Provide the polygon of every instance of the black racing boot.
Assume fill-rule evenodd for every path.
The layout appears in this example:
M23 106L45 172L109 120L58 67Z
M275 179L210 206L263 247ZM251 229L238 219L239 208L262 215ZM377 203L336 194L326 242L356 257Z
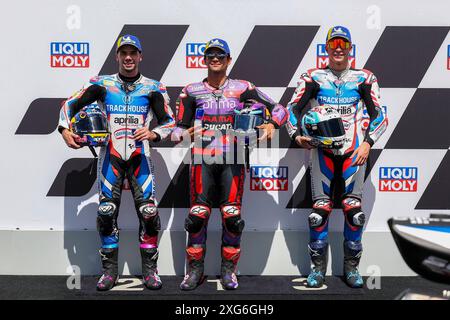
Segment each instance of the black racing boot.
M311 272L308 276L307 281L307 286L311 288L318 288L322 287L325 281L325 277L327 268L328 258L328 242L321 240L318 240L310 242L308 247L311 259Z
M203 275L204 271L204 264L205 248L204 246L194 245L186 249L188 264L188 269L186 274L180 286L180 290L192 290L202 283L203 279L204 279Z
M240 248L230 247L222 247L222 252L221 275L221 282L225 289L233 290L238 288L238 282L236 273L237 269L237 264L240 257Z
M359 288L363 287L363 280L358 270L358 267L362 253L362 245L360 241L344 241L344 277L345 281L349 287L354 288Z
M97 290L102 291L106 291L112 289L118 280L118 248L101 248L99 251L102 261L102 274L100 278L97 283Z
M157 262L159 253L157 248L140 248L140 250L142 261L142 272L143 282L146 287L151 290L157 290L162 287L162 283L160 278L158 274L157 266Z

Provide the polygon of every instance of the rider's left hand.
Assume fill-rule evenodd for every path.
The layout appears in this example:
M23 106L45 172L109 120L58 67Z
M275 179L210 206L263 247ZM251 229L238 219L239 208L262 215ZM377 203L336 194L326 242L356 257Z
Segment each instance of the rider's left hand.
M134 134L133 137L134 140L139 141L147 140L154 141L158 137L156 133L152 131L148 130L150 129L146 127L142 127L142 128L137 129Z
M271 123L265 123L261 125L256 127L256 128L265 130L264 131L263 135L257 140L261 141L265 139L270 140L272 139L275 133L275 126Z
M371 147L369 143L368 142L364 142L356 149L355 149L351 156L352 159L356 154L356 157L352 164L352 166L359 166L364 165L367 161Z

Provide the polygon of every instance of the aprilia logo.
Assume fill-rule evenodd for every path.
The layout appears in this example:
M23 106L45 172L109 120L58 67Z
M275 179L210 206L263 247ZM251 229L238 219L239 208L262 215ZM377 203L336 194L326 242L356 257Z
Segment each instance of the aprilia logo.
M138 125L139 123L139 119L135 117L131 116L127 117L117 117L114 119L114 123L121 125L127 124L132 125Z
M339 106L335 108L337 109L336 110L342 115L347 115L352 114L352 113L355 108L351 106Z

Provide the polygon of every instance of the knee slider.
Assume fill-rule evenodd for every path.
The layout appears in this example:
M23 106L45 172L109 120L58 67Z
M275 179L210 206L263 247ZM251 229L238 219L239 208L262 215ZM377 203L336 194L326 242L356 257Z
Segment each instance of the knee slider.
M154 205L156 204L149 202L151 203L146 203L141 205L138 210L141 213L144 220L148 220L158 215L158 211L156 206Z
M358 198L346 198L342 201L342 205L343 211L346 216L346 219L348 223L352 226L356 227L360 227L364 226L365 222L365 214L362 212L361 207L361 202Z
M197 233L201 230L209 216L210 212L210 208L209 208L205 206L198 205L194 205L196 206L191 207L189 214L185 221L185 230L190 233Z
M230 217L236 216L240 215L240 207L232 205L225 205L227 206L223 206L220 208L223 218L226 219Z
M309 224L310 227L314 228L318 228L323 226L327 223L328 219L329 216L332 210L332 205L331 201L327 200L317 200L313 205L313 210L310 214L308 218Z
M117 206L115 203L111 202L101 202L98 209L97 222L97 228L100 233L100 234L105 236L109 235L113 232L114 226L114 219L116 215L117 210Z
M143 218L146 232L150 234L156 232L160 230L160 217L159 217L157 208L154 203L149 202L151 203L146 203L142 205L138 209Z

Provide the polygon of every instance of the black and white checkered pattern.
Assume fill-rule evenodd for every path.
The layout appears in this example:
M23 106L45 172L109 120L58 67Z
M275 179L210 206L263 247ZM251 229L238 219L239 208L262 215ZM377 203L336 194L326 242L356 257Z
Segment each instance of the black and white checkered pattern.
M390 121L390 126L395 126L384 146L372 149L366 177L384 150L397 149L446 150L441 162L417 204L415 209L450 209L450 198L447 193L450 188L450 131L447 126L450 120L450 88L426 88L420 86L439 49L443 44L449 31L450 27L428 26L389 26L385 28L364 67L370 70L377 76L381 88L393 90L410 89L415 91L398 121ZM255 26L248 39L230 72L230 77L250 80L260 87L286 88L279 102L286 106L296 88L288 86L318 31L321 26ZM120 34L128 33L137 35L141 39L144 53L152 59L144 59L140 67L142 73L158 80L162 77L189 26L185 25L125 25ZM90 169L94 160L75 158L64 163L46 196L80 196L89 192L95 180ZM57 98L37 98L31 104L16 131L17 135L40 135L52 133L56 128L61 99ZM183 194L189 178L187 165L181 164L172 182L169 186L160 203L160 207L189 207L189 196L172 199L171 194ZM309 184L310 177L308 171L302 179L286 208L306 208L311 207ZM115 73L117 68L115 58L115 49L113 43L110 52L99 74ZM296 147L291 142L286 132L282 129L280 148ZM181 87L168 87L169 94L172 99L171 106L174 109L176 99ZM74 171L78 172L77 177L70 177L71 183L67 188L68 176ZM159 147L173 147L170 141L159 145ZM420 45L411 45L417 43L416 39L420 39Z

